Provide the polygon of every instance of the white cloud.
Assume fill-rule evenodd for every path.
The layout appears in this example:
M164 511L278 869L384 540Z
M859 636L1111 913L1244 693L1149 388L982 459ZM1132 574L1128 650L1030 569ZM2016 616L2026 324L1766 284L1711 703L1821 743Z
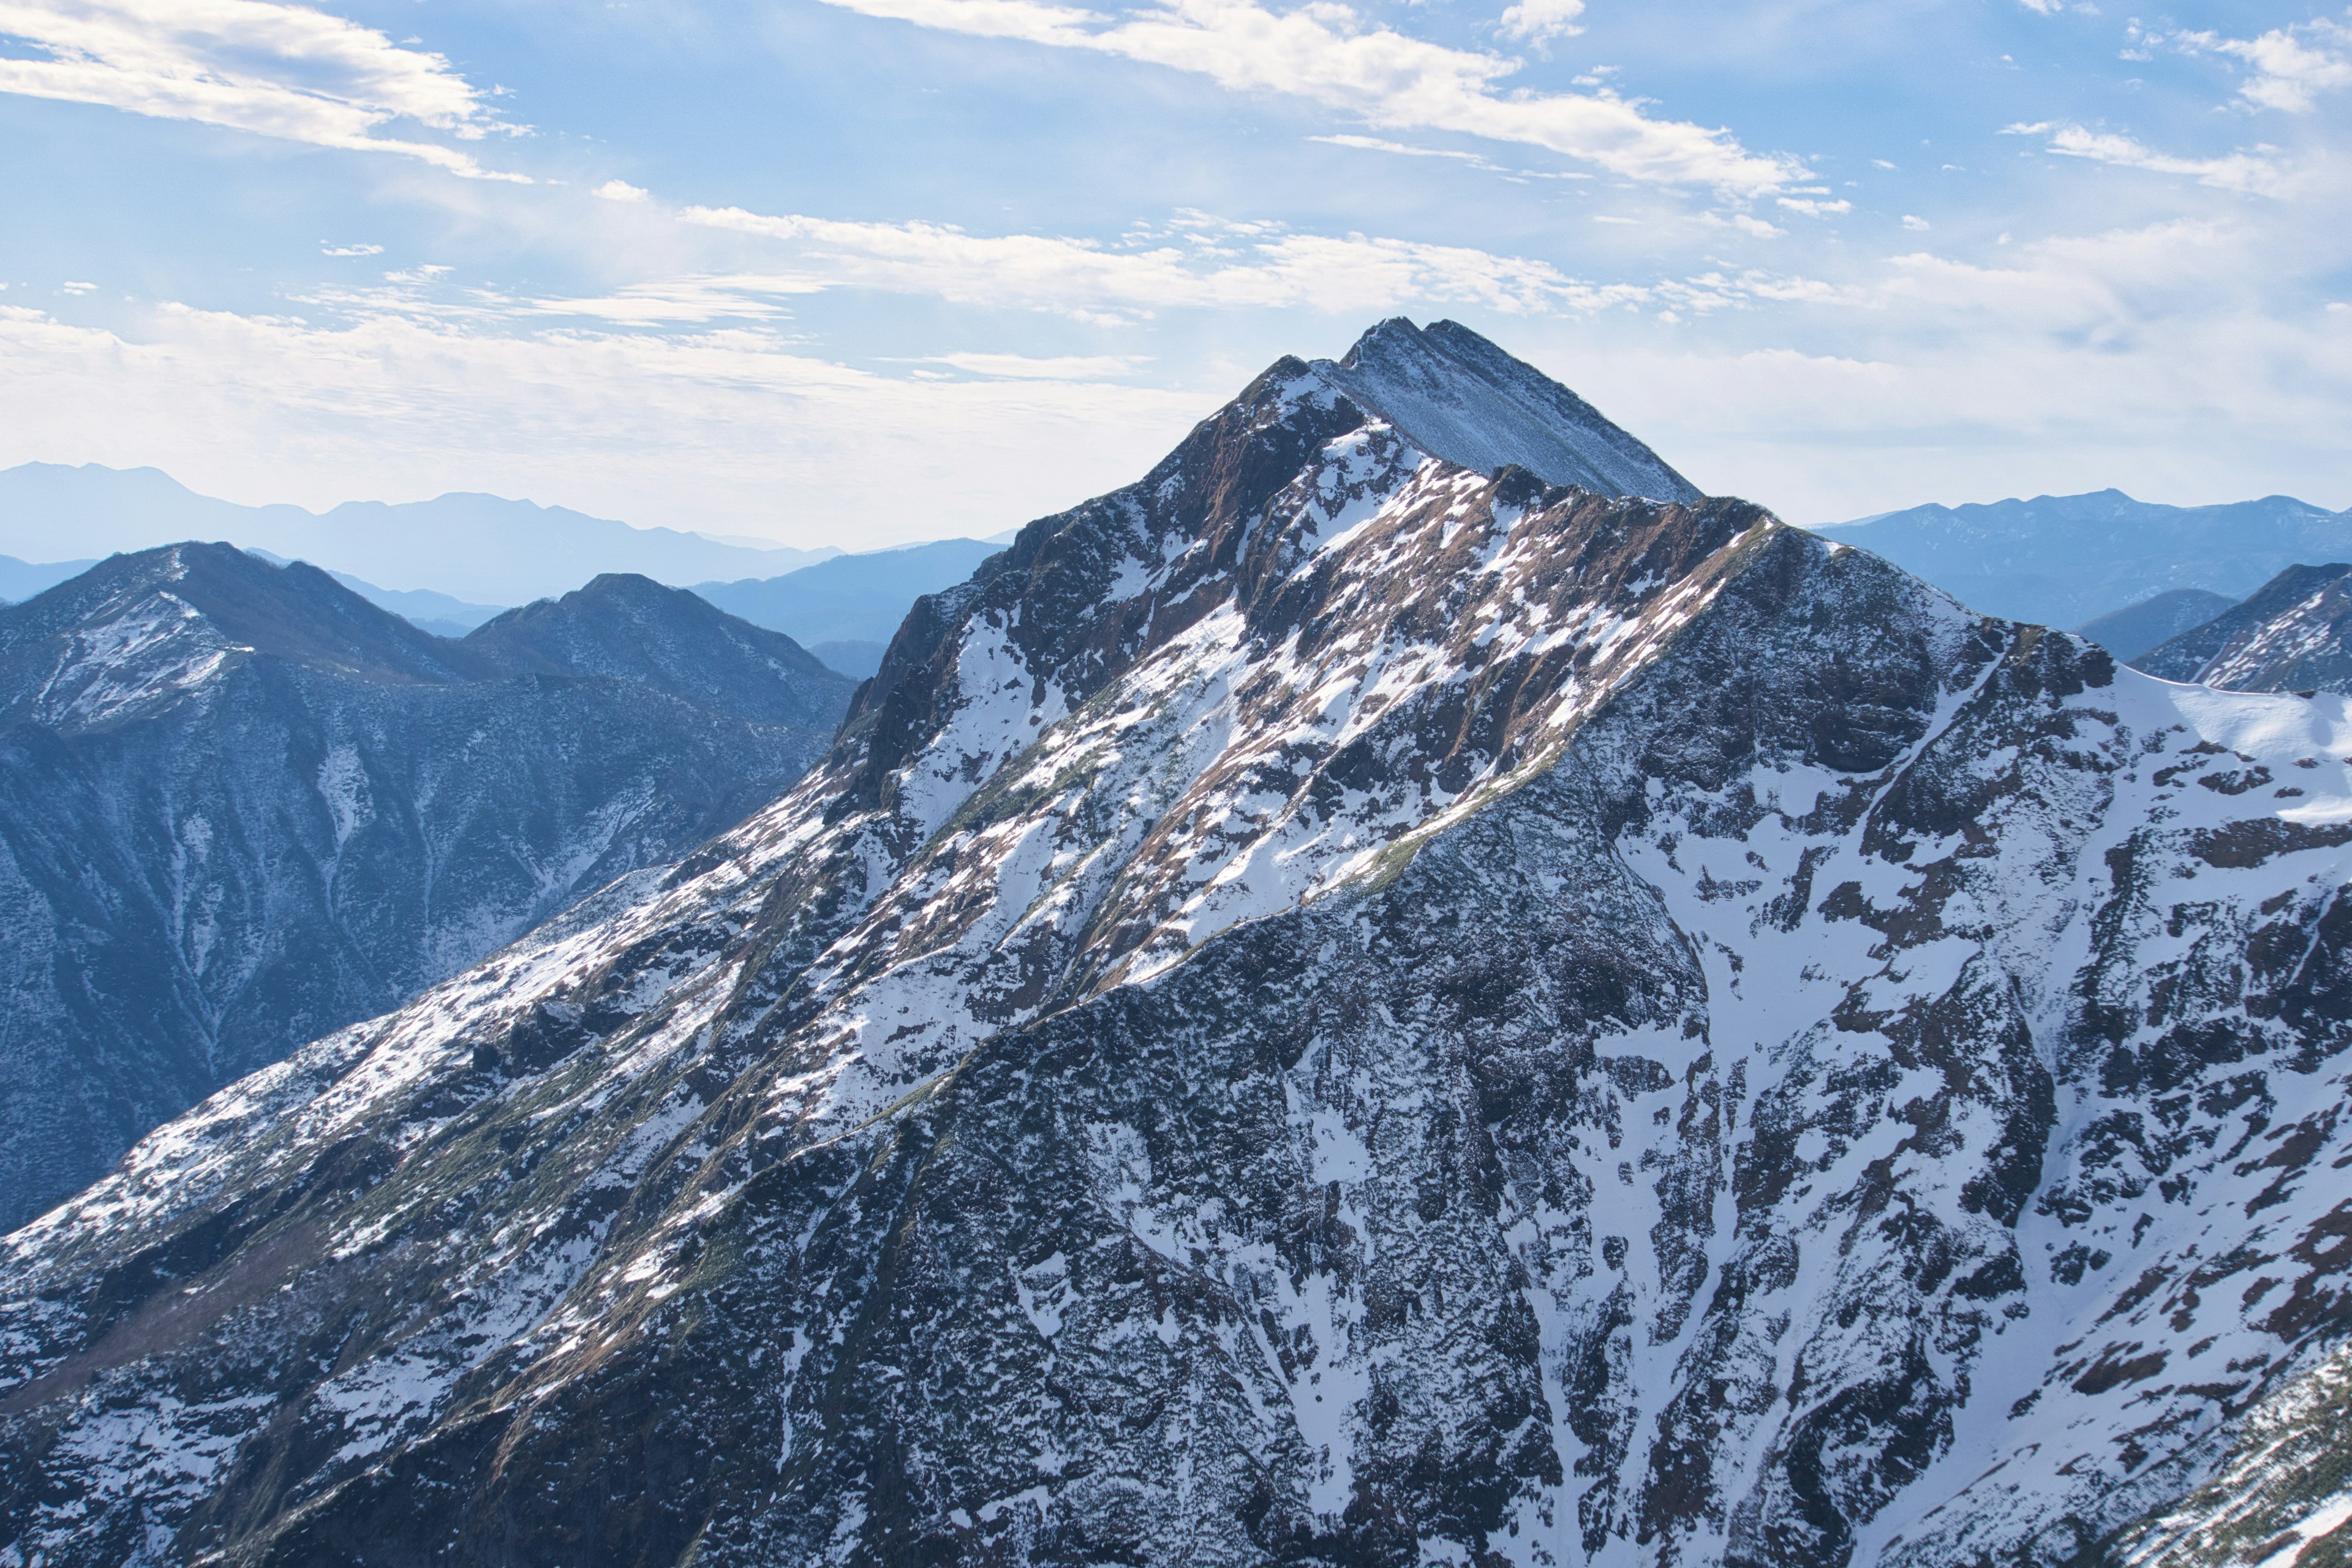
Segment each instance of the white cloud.
M2003 134L2048 136L2047 152L2110 164L2194 178L2200 184L2219 189L2277 195L2286 194L2291 181L2271 158L2274 149L2263 147L2209 159L2188 159L2159 153L2126 135L2095 132L2070 121L2019 123L2004 128Z
M1519 68L1517 60L1428 43L1371 22L1336 0L1319 0L1280 14L1252 0L1174 0L1113 16L1038 0L826 0L846 9L941 30L1104 53L1205 76L1232 90L1273 92L1305 98L1386 128L1444 131L1544 148L1633 180L1711 186L1752 193L1778 190L1803 173L1790 159L1748 153L1727 132L1647 117L1641 104L1605 90L1580 95L1504 90L1497 85Z
M1784 208L1807 216L1816 217L1846 213L1852 211L1852 202L1846 199L1828 200L1814 196L1781 196L1777 199L1778 205Z
M963 353L932 356L916 363L943 364L972 375L1004 379L1098 382L1132 375L1139 362L1132 356L1061 356L1032 357L1008 353Z
M1927 230L1932 226L1928 221L1915 215L1906 214L1901 218L1902 225L1906 230L1922 231Z
M2192 56L2211 54L2236 59L2251 71L2251 78L2240 85L2237 95L2251 106L2301 114L2313 110L2318 93L2352 86L2352 27L2323 17L2306 23L2272 29L2251 39L2232 39L2210 31L2156 32L2133 23L2129 31L2142 58L2148 48L2162 47Z
M71 326L37 311L0 307L0 466L33 459L160 466L198 491L251 502L289 500L317 509L352 499L413 500L459 488L524 497L636 522L787 536L790 542L865 548L961 532L984 536L1131 480L1231 393L1140 387L1086 376L1086 364L976 355L971 372L932 380L887 375L830 362L763 330L715 331L682 336L569 330L518 333L477 325L373 314L330 329L293 319L162 307L119 331ZM876 509L876 475L921 506Z
M322 255L333 258L352 258L375 256L383 253L383 246L363 243L340 247L330 246L321 241Z
M1949 503L2119 486L2146 499L2191 503L2285 491L2332 508L2352 503L2352 480L2340 462L2342 410L2352 398L2352 311L2331 317L2281 303L2280 247L2286 247L2313 275L2332 274L2344 250L2324 214L2262 206L2239 222L2177 222L2016 246L1992 266L1925 253L1900 258L1832 316L1717 318L1743 329L1738 338L1719 331L1676 354L1653 340L1614 351L1588 327L1532 323L1518 350L1541 363L1595 365L1572 374L1579 390L1705 485L1750 496L1799 521L1829 521L1932 500Z
M1475 304L1507 314L1617 303L1622 292L1581 282L1541 261L1471 248L1362 236L1328 237L1299 234L1271 224L1234 225L1195 214L1120 247L1042 235L982 236L931 223L885 224L751 213L739 208L687 207L679 216L688 223L780 241L791 250L793 267L755 286L739 278L725 285L765 293L851 287L926 294L960 303L1045 310L1104 323L1141 320L1164 310L1307 307L1344 314L1393 310L1408 303Z
M1584 0L1517 0L1500 16L1499 29L1506 36L1532 43L1578 34L1583 30L1576 22L1585 10Z
M649 195L649 191L614 178L594 188L592 195L606 200L625 203L638 203L646 201Z
M93 292L97 287L95 283L88 281L69 281L62 282L60 286L62 291L69 295L79 296Z
M1333 134L1309 137L1309 142L1353 149L1381 152L1399 155L1448 159L1466 162L1483 168L1493 168L1496 166L1478 154L1464 151L1422 147L1382 139L1352 134Z
M492 131L515 131L494 119L483 95L437 55L395 46L384 34L311 8L264 0L0 0L0 38L20 41L47 58L0 58L0 92L98 104L147 116L196 121L330 148L398 153L468 177L519 180L524 177L485 170L472 155L440 143L378 136L377 128L400 119L474 141Z

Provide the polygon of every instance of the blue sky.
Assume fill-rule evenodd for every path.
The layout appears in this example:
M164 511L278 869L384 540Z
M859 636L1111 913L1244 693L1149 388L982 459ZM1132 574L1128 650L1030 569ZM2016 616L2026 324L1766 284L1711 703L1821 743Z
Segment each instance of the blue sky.
M2279 491L2352 506L2352 11L2288 5L2211 5L2163 13L2070 0L1181 0L1124 8L1044 0L843 0L286 4L271 0L0 0L0 459L156 465L209 494L312 506L478 489L651 523L852 548L1001 529L1129 479L1279 353L1335 354L1381 315L1458 318L1575 386L1701 483L1817 522L1916 503L2118 486L2146 499L2197 503Z

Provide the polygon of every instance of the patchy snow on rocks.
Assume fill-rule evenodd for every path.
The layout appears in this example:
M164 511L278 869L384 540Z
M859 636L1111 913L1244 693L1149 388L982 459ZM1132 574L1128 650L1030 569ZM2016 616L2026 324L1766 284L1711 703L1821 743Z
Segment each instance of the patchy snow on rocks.
M110 1179L0 1244L0 1521L13 1562L424 1563L496 1548L515 1562L1643 1564L2263 1563L2341 1530L2352 1206L2336 1194L2352 1006L2352 716L2344 699L2220 693L2124 670L2081 638L1977 616L1865 552L1827 545L1747 503L1570 489L1517 460L1474 467L1429 407L1572 410L1449 329L1433 342L1378 328L1383 380L1285 360L1131 488L1033 524L967 584L917 605L824 761L781 799L671 868L639 872L396 1014L337 1033L155 1132ZM1538 446L1509 420L1475 425L1488 452Z

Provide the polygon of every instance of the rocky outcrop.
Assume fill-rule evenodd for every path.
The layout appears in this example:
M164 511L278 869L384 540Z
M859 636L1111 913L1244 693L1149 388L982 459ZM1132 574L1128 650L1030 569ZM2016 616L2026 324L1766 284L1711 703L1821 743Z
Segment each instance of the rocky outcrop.
M0 1532L29 1562L358 1563L1929 1563L2062 1560L2222 1474L2252 1410L2339 1333L2343 1086L2352 720L2342 700L2224 694L2145 679L2075 637L1978 616L1875 557L1787 528L1748 503L1610 498L1423 452L1326 367L1282 361L1136 486L1031 525L968 584L917 605L824 762L782 799L669 871L625 882L394 1016L335 1034L160 1131L90 1193L9 1238L0 1328Z

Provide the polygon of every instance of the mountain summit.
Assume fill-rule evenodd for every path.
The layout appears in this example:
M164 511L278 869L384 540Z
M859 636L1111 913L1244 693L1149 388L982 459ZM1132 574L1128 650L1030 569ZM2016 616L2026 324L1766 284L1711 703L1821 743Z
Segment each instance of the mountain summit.
M1789 528L1746 501L1639 500L1451 461L1331 368L1282 360L1132 486L1029 525L967 583L917 605L823 761L784 796L665 874L630 881L386 1017L341 1030L156 1132L101 1184L6 1239L0 1322L0 1548L31 1563L894 1563L1915 1565L2051 1562L2128 1538L2142 1561L2180 1561L2211 1496L2274 1550L2316 1514L2268 1468L2282 1423L2323 1454L2351 1252L2330 1163L2352 1155L2342 1073L2352 1034L2352 719L2343 700L2219 693L2153 680L2070 636L1976 616L1878 558Z
M1424 330L1396 317L1368 330L1340 363L1316 361L1312 366L1423 453L1488 474L1515 464L1556 485L1579 487L1597 494L1695 502L1702 493L1644 445L1570 391L1457 322L1441 320Z

